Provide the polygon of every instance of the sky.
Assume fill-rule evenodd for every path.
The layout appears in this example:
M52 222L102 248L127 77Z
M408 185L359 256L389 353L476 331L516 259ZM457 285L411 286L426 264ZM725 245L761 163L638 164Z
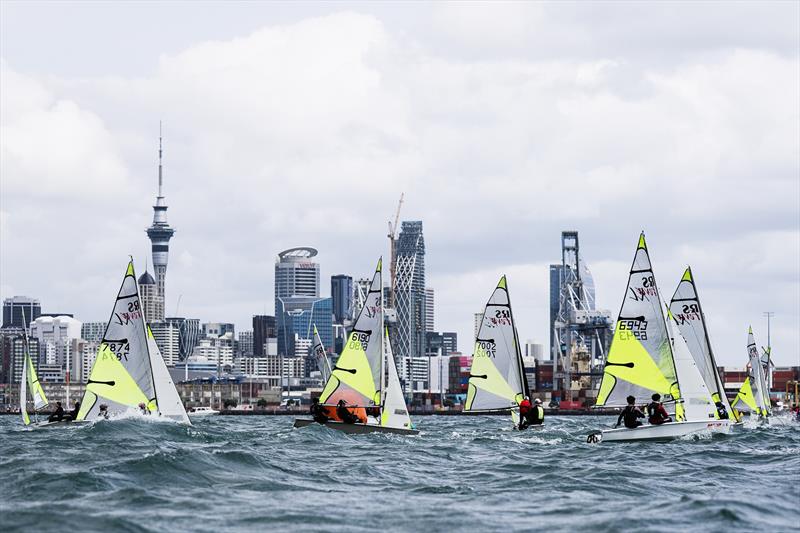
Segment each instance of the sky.
M436 290L436 330L458 332L460 350L471 353L473 313L481 311L501 275L506 274L520 338L548 343L548 264L560 261L560 231L579 230L581 250L596 280L598 305L617 315L640 230L645 230L658 286L669 298L687 264L692 266L719 364L745 366L747 327L752 323L759 344L766 344L766 311L775 312L770 333L777 365L800 364L800 2L353 3L0 2L0 298L23 294L41 299L43 311L72 313L81 321L106 321L130 254L140 272L150 260L146 234L156 193L159 120L163 122L165 187L169 222L174 228L167 279L167 314L236 323L238 329L249 329L252 314L273 313L274 262L279 251L299 245L318 248L323 295L330 295L329 275L370 276L379 255L388 256L387 224L405 192L401 220L423 220L428 284Z

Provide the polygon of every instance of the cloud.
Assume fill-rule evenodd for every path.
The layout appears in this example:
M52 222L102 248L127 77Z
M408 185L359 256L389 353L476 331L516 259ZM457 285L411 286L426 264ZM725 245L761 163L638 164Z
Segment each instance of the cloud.
M325 294L328 274L368 275L377 256L388 254L385 232L401 191L407 193L402 218L424 220L429 282L437 291L437 328L459 332L461 350L471 350L472 313L481 309L501 273L508 273L522 338L549 339L547 264L559 260L559 231L578 228L584 254L596 278L599 305L616 313L639 230L647 229L661 290L669 290L686 262L698 265L723 363L743 362L738 331L759 319L762 307L775 308L784 364L798 351L797 295L800 114L797 98L800 63L786 43L798 37L781 26L772 36L756 29L737 40L732 34L704 30L719 15L732 27L746 26L755 8L727 10L624 7L613 11L534 4L442 4L416 26L376 12L342 12L261 25L254 31L223 38L198 38L181 50L155 56L148 75L47 76L2 67L2 206L12 224L3 241L3 282L42 298L46 307L70 307L84 320L103 320L121 263L132 252L141 271L148 246L143 230L149 223L155 186L157 120L165 122L165 186L171 224L176 228L168 277L167 309L173 309L181 294L181 312L207 320L230 320L247 329L250 315L272 308L273 261L279 250L306 244L320 249ZM57 283L43 265L66 255L63 276L81 283Z

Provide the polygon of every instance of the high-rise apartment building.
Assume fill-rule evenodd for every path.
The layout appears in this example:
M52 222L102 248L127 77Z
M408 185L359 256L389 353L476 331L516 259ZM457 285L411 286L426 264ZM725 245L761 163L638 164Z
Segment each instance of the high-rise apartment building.
M331 293L333 309L333 322L336 324L344 324L345 320L352 320L353 300L353 277L340 274L331 277Z
M149 323L154 338L165 363L169 367L173 367L180 361L180 332L179 328L170 322L163 321Z
M426 311L425 320L425 332L431 332L435 331L435 296L434 289L430 287L425 287L425 307Z
M158 166L158 193L154 207L153 224L146 231L151 243L153 269L154 267L157 293L160 298L152 315L146 315L147 320L152 321L163 320L165 316L164 306L166 301L165 294L165 280L167 268L169 251L169 242L175 231L167 222L167 207L163 191L163 174L161 137L159 137Z
M275 316L263 315L254 315L252 319L253 335L253 356L260 357L266 355L265 349L265 345L268 339L272 338L277 339L277 335L276 320Z
M319 298L320 276L320 268L318 263L312 259L317 255L317 250L309 247L299 247L283 251L278 256L275 266L275 313L279 355L293 355L295 332L302 338L310 338L310 332L295 329L295 318L306 316L309 320ZM332 320L332 312L329 298L328 311L331 315L326 321L329 325ZM332 332L329 338L332 340Z
M139 288L142 306L144 311L144 316L148 323L163 320L163 312L164 306L163 297L159 295L158 287L156 281L150 273L146 271L138 278Z
M81 326L81 338L87 341L100 342L102 339L108 323L102 322L84 322Z
M14 296L3 301L3 309L2 328L10 328L14 327L21 328L29 328L31 322L36 319L41 315L41 305L38 299L22 296Z
M14 384L19 384L21 378L25 352L24 329L20 327L15 328L9 327L0 330L0 382ZM33 338L29 338L28 343L28 349L34 365L38 371L39 363L39 343L37 339Z
M238 341L238 353L239 357L252 357L254 348L253 345L253 340L254 336L252 330L245 330L239 332Z
M46 316L41 316L30 324L30 337L38 340L40 348L40 357L43 363L62 366L67 364L70 354L71 342L81 336L81 322L71 317L65 316L54 317Z
M403 221L397 243L397 253L395 299L395 307L397 315L397 324L393 346L401 357L423 357L425 352L426 301L425 292L425 246L421 221Z

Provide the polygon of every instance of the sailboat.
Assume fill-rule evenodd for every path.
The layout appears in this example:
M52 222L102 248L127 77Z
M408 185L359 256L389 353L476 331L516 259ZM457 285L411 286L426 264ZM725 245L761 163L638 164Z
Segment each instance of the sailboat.
M39 380L31 357L29 351L27 332L24 333L24 358L19 392L20 408L21 415L23 422L26 426L31 424L31 420L27 411L27 404L28 388L30 390L35 412L45 408L49 403Z
M737 412L748 412L756 415L765 420L770 415L770 406L768 393L765 393L766 385L763 375L763 369L753 334L752 327L750 327L748 333L748 377L744 381L737 394L732 405Z
M92 421L138 411L142 405L147 414L160 416L190 425L187 414L156 343L152 331L146 323L132 258L128 265L108 323L90 374L77 418L78 421Z
M587 442L647 440L668 440L704 430L729 431L733 420L715 420L715 405L683 337L675 332L675 319L667 309L669 320L665 320L662 303L653 272L643 232L639 238L626 289L604 370L596 405L610 407L624 407L628 396L633 396L640 401L648 398L654 393L659 393L665 403L675 405L675 421L657 425L646 424L634 429L623 428L593 431L587 438Z
M687 266L672 298L669 306L671 314L676 320L678 328L685 341L715 405L719 402L729 414L738 420L738 415L733 410L725 393L724 386L715 359L708 334L705 317L700 302L691 268ZM719 412L714 416L719 419Z
M501 278L486 305L476 339L464 411L477 413L502 410L509 412L515 427L519 425L519 405L525 397L530 395L523 364L517 332L513 317L505 274Z
M331 375L331 369L330 362L316 326L316 325L313 326L314 336L314 344L312 351L317 367L321 374L323 383L327 383L327 382Z
M348 433L370 433L375 432L409 434L418 434L418 430L413 428L400 384L387 333L384 329L384 315L382 273L382 262L380 259L363 306L341 354L327 379L319 401L329 417L324 426ZM359 419L361 423L346 423L337 418L336 409L341 399L346 402L347 409ZM316 423L313 419L297 418L293 427L300 428Z

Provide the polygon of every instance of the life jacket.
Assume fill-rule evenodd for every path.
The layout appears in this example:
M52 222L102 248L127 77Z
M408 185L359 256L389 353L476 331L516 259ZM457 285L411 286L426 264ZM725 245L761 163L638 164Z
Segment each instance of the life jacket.
M539 424L543 422L544 416L544 408L540 405L536 405L533 409L533 414L532 418L534 424Z

